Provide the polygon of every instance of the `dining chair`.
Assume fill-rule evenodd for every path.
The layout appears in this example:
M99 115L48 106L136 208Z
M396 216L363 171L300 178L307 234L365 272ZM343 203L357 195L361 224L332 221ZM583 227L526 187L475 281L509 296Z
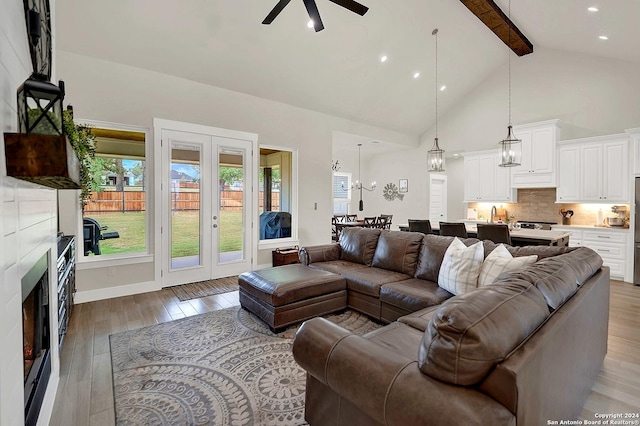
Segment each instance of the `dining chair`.
M346 215L346 221L349 222L356 222L357 220L357 215L355 214L350 214Z
M363 224L364 227L371 227L371 228L375 227L376 223L377 217L364 217Z
M380 229L387 229L387 222L388 218L383 216L379 216L376 220L376 227Z
M392 214L390 215L382 214L378 217L382 218L386 218L386 222L385 229L390 229L392 223L392 219L393 215Z
M432 230L431 225L429 220L424 220L408 219L409 231L412 232L421 232L425 234L432 233Z
M332 240L334 241L338 241L339 233L338 227L337 224L338 223L336 218L334 215L331 219L332 229Z
M445 236L456 236L462 238L468 238L468 233L467 235L466 227L464 223L456 222L439 222L439 229L440 235Z
M334 217L337 223L344 223L347 219L347 215L336 215L332 216Z
M480 240L490 240L496 243L503 243L511 245L511 239L509 230L508 225L504 224L477 224L477 238Z

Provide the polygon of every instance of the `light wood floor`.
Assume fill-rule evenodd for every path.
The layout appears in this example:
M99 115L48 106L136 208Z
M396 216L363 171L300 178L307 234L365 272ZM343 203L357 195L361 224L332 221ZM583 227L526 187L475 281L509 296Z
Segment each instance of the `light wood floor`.
M238 293L235 292L182 302L178 300L170 289L164 289L156 292L76 305L71 321L71 325L62 349L60 380L54 411L50 424L63 426L78 425L111 425L115 424L111 365L109 347L109 335L120 331L136 329L145 326L238 305ZM612 281L608 352L601 372L583 409L582 418L593 420L596 413L640 412L640 287L620 281Z

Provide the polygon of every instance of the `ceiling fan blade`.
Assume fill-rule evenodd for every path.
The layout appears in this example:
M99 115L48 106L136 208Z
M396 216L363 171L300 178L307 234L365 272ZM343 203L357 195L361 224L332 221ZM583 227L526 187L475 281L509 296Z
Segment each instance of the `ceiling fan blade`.
M272 23L273 21L288 4L291 0L280 0L262 22L262 24L266 24L267 25Z
M330 0L330 1L347 9L353 12L362 16L369 10L369 8L353 0Z
M319 14L315 0L303 0L309 16L312 21L316 32L323 30L324 28L322 21Z

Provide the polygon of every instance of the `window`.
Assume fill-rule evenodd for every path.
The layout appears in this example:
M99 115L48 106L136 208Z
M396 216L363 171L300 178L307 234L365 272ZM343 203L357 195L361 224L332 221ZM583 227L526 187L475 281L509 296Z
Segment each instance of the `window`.
M348 214L349 206L351 202L351 173L344 173L334 172L333 177L333 207L334 214L343 215Z
M147 253L147 197L145 133L129 131L93 128L92 131L96 137L96 155L90 167L92 179L92 198L83 210L84 255L88 256Z
M293 227L294 189L292 152L284 150L261 148L260 153L259 188L259 206L260 240L265 240L294 237Z

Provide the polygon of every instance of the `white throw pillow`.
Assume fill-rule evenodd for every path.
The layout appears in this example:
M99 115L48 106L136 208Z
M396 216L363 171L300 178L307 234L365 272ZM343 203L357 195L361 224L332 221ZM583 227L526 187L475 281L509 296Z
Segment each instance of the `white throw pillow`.
M478 281L478 287L493 284L496 279L501 273L517 269L522 269L531 265L537 261L538 256L534 255L518 257L514 258L508 250L503 244L499 244L487 257L484 261Z
M444 289L455 295L463 294L477 287L479 272L480 274L484 256L484 250L482 242L476 243L468 247L456 237L447 249L444 256L439 273L438 280L438 285Z

